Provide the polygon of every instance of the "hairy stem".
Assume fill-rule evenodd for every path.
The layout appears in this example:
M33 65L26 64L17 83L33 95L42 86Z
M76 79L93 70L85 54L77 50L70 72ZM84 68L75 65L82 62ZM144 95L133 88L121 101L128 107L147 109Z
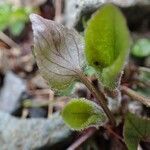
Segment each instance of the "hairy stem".
M121 89L122 91L133 99L138 101L144 104L149 107L150 107L150 98L146 97L143 96L129 88L125 86L121 86Z
M86 86L91 92L99 102L100 106L101 106L108 117L112 125L115 126L116 124L115 119L113 115L107 106L106 101L107 103L107 100L105 96L102 92L97 90L88 79L82 72L78 72L78 75L83 84L87 85Z

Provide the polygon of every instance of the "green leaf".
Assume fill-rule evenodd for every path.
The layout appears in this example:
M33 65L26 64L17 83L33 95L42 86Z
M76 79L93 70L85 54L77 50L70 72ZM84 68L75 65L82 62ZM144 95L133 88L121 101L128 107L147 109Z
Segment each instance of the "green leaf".
M82 98L80 99L72 99L63 109L61 114L65 122L68 126L74 130L81 130L87 128L91 126L95 126L97 127L99 126L106 121L106 117L105 115L99 106L95 103L91 101Z
M69 29L60 24L57 24L56 22L49 20L43 18L35 14L31 14L30 17L32 24L33 31L34 37L34 52L38 67L39 67L40 71L43 76L47 81L52 88L60 90L67 88L76 78L77 76L77 70L81 70L83 61L83 51L82 53L84 43L82 37L73 29Z
M94 68L90 66L86 66L84 70L84 73L88 76L94 76L92 75L96 74L96 72Z
M138 76L137 77L139 81L145 84L146 84L147 87L150 85L150 68L140 67L139 68ZM135 90L136 91L144 96L149 97L150 97L150 88L147 88L138 86L137 87Z
M150 141L150 120L145 118L139 117L133 114L129 113L128 113L125 119L124 131L124 135L125 143L127 144L128 150L137 150L138 144L141 140Z
M119 83L118 80L121 76L121 73L127 58L129 52L130 40L129 32L127 27L125 18L124 17L118 8L112 4L106 4L100 8L93 16L88 23L87 30L86 28L85 35L85 52L88 63L88 64L96 69L101 81L104 86L110 89L113 89L117 87Z
M148 39L140 39L133 45L132 50L133 51L131 51L134 56L139 57L145 57L150 56L150 40Z
M7 4L0 4L0 30L3 30L7 28L9 24L10 20L11 12L11 6L10 5L6 3Z
M8 28L14 36L18 36L24 27L26 22L29 20L29 15L32 11L32 9L27 7L16 7L10 4L6 3L2 3L1 5L0 3L0 30L4 30Z
M20 21L16 22L10 26L10 30L13 35L15 36L19 36L20 32L21 33L25 26L25 24L26 23Z
M58 96L70 96L71 95L74 88L75 82L72 82L66 89L62 90L60 90L54 93Z

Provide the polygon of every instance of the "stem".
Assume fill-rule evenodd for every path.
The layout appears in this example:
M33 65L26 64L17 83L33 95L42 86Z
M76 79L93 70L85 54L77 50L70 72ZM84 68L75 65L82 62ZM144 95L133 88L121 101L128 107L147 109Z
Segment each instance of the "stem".
M149 82L141 80L137 78L133 79L133 81L135 81L138 86L141 87L143 86L140 86L141 84L145 87L150 88L150 82L148 81Z
M54 92L50 90L49 94L49 98L48 111L48 118L50 118L53 112L53 105L52 105L54 98Z
M117 140L121 142L122 146L124 146L123 150L127 150L127 146L126 146L125 142L122 137L113 131L110 127L104 126L104 127L106 130L110 135L110 136L114 136L111 138L116 138Z
M116 137L116 139L120 140L123 144L124 142L121 136L114 132L110 127L104 126L105 129L111 134L115 137Z
M148 106L149 108L150 106L150 98L146 97L145 97L141 95L129 88L125 86L121 86L121 90L126 94L131 97L131 98L136 100Z
M150 73L150 69L146 67L139 67L139 71L141 71L145 72Z
M94 129L87 130L85 134L81 135L74 143L67 148L67 150L75 150L83 143L89 138L96 132L96 131L95 127Z
M60 22L62 18L61 18L62 4L62 0L55 0L55 16L54 20L59 23L60 23Z
M4 33L1 31L0 32L0 39L10 46L11 47L18 47L20 46L16 43L9 37Z
M101 107L102 107L104 111L108 117L113 126L117 125L116 124L115 119L113 115L107 106L106 102L107 100L103 93L102 92L97 90L88 79L82 72L78 72L78 75L83 84L85 84L85 85L91 92L99 102Z
M22 113L22 114L21 118L25 119L25 117L26 119L29 113L29 110L27 108L23 108Z

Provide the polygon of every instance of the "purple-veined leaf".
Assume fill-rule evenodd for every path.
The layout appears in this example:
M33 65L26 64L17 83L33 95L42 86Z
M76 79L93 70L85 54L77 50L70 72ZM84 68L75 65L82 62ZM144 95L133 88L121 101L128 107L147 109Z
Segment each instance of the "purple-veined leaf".
M51 20L49 20L45 19L40 16L35 14L31 14L30 19L32 23L33 32L34 36L34 53L37 63L37 64L42 75L47 81L50 86L55 89L63 89L65 88L75 80L77 76L77 70L81 70L83 62L83 49L84 43L82 37L73 29L69 29L60 24L57 23Z

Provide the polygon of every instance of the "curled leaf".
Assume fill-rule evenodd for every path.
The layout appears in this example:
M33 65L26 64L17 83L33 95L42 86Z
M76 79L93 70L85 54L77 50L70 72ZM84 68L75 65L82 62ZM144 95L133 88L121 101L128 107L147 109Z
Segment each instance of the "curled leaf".
M94 67L99 75L102 83L105 87L109 89L113 89L117 87L119 83L117 82L119 79L127 57L128 56L130 43L129 33L124 16L122 14L118 8L112 4L106 4L100 8L93 16L88 23L87 30L86 28L85 35L85 52L87 60L90 66Z
M95 103L91 101L82 98L80 99L72 99L64 108L61 113L64 120L67 125L74 130L81 130L87 128L91 126L95 126L97 127L101 125L105 122L107 118L106 116L99 106Z
M34 52L37 63L38 66L40 71L43 76L48 82L51 87L55 89L63 89L65 88L72 82L76 79L76 70L81 70L82 65L83 61L82 56L83 44L84 46L83 41L81 36L73 29L69 29L60 24L57 24L56 22L42 18L42 17L35 14L31 14L30 19L32 23L33 32L34 36Z

